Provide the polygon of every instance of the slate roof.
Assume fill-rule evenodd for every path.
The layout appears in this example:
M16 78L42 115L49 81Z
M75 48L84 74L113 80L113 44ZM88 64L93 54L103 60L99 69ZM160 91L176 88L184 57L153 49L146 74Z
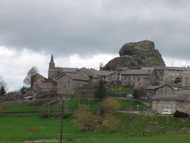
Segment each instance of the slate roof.
M39 79L40 78L44 80L44 82L50 82L54 84L58 84L54 81L55 80L49 79L38 73L32 76L32 81L36 79Z
M189 69L185 67L166 67L165 70L172 71L176 71L174 70L179 71L187 71Z
M179 95L189 96L190 98L190 90L180 90L175 93Z
M152 99L154 101L171 101L186 102L190 102L190 96L182 95L175 95L173 96L153 96Z
M171 87L173 89L174 93L174 95L169 96L157 95L152 97L152 100L163 101L173 101L186 102L190 102L190 90L176 89L176 88L169 85L166 86ZM163 87L167 85L164 85L163 86L156 88L158 89Z
M77 72L75 73L67 73L66 75L70 76L73 80L78 80L85 81L89 81L90 78L87 74L83 73Z
M161 87L159 86L161 85L155 86L151 85L147 87L146 86L146 90L155 90Z
M129 69L131 70L122 71L121 74L124 75L148 75L152 74L153 70L154 69L137 69L139 70Z
M72 72L70 73L64 73L60 76L58 76L60 77L55 80L57 80L61 79L65 76L69 76L71 79L76 80L85 81L89 81L90 77L86 74L81 72Z
M97 77L99 71L95 69L93 69L81 68L79 71L84 73L88 75L88 76Z
M56 67L55 70L59 72L64 72L65 73L70 72L68 73L73 72L75 72L80 69L76 68L74 68L64 67L65 68L60 67Z

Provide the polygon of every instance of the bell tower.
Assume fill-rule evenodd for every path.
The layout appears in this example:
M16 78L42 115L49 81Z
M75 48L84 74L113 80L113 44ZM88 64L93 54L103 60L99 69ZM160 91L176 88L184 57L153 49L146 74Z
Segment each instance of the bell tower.
M53 79L54 72L55 70L54 71L55 67L54 58L52 54L51 56L50 63L49 63L48 76L49 79Z

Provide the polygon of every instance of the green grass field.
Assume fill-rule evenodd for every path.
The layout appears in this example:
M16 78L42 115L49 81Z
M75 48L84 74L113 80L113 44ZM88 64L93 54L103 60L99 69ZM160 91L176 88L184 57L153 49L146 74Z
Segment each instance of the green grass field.
M49 107L46 105L35 105L26 103L16 102L7 102L3 103L0 103L0 113L5 112L43 112L48 110L48 109L53 112L55 112L59 110L59 106L57 104L51 105ZM71 98L70 100L65 101L65 107L71 111L71 112L75 110L79 107L79 103L81 105L87 105L91 110L96 111L99 105L99 103L98 101L90 100L84 100L84 99L79 101L79 100L75 98ZM143 110L147 108L147 107L143 102L137 101L129 101L125 100L117 99L120 103L121 105L121 109L126 110L124 109L139 110Z
M117 113L116 115L120 120L122 124L114 133L104 132L100 131L94 132L81 132L77 126L73 122L72 117L68 117L64 119L64 142L67 143L166 143L170 142L175 143L190 143L190 119L178 119L171 117L151 116L135 115L123 113ZM25 115L13 114L14 115L8 114L0 114L0 143L21 143L26 141L43 140L43 139L56 140L59 138L60 122L58 118L44 118L40 117L39 112L34 114ZM23 111L27 112L34 111L39 111L39 107L33 105L14 103L8 103L0 105L2 112L16 112ZM132 107L136 107L136 105L142 103L132 103L126 102L121 105L125 108ZM74 110L77 106L78 101L71 101L73 102L68 102L66 106L68 106ZM92 110L96 108L97 104L93 102L89 101L83 104L89 104Z
M57 119L48 119L40 118L39 116L33 115L35 116L22 117L24 116L6 116L0 117L0 142L3 143L20 143L26 141L34 140L49 139L54 140L59 138L59 120ZM139 137L133 137L128 135L128 134L121 131L120 133L104 133L86 132L82 132L75 126L70 118L64 120L64 138L66 143L117 143L154 143L166 143L170 142L175 143L189 143L190 141L190 134L182 135L176 135L176 133L169 133L164 135L148 137L143 137L145 136ZM128 132L132 132L135 130L132 130ZM132 127L135 128L137 127Z

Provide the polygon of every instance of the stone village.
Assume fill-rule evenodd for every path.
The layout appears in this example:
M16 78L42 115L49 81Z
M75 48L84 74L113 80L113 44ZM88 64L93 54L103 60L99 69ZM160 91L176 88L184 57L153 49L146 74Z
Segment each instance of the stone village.
M103 67L100 67L100 70L83 68L76 68L56 67L53 55L51 57L49 65L48 74L48 78L47 78L40 74L35 74L32 78L32 82L31 86L33 94L33 96L55 96L53 95L63 96L67 95L68 96L73 95L85 97L89 98L93 98L94 94L94 89L98 82L102 80L107 84L111 85L115 84L126 85L130 85L137 89L144 89L146 94L141 97L142 100L147 100L151 102L152 108L151 110L156 113L163 114L174 114L177 110L185 113L190 114L190 67L167 67L164 62L158 50L156 50L153 42L146 40L141 42L128 43L121 48L120 53L120 57L117 57L109 62L108 64Z

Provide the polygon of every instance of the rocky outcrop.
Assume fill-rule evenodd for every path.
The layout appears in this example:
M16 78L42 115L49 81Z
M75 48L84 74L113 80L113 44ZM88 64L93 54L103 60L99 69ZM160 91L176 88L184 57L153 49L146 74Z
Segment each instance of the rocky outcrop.
M149 67L160 66L164 67L165 65L164 61L160 53L156 48L155 50L155 46L154 42L147 40L143 40L145 41L135 42L131 42L126 44L120 49L119 53L120 57L117 57L113 59L106 64L104 68L104 70L115 70L119 68L128 67L126 68L143 67Z

